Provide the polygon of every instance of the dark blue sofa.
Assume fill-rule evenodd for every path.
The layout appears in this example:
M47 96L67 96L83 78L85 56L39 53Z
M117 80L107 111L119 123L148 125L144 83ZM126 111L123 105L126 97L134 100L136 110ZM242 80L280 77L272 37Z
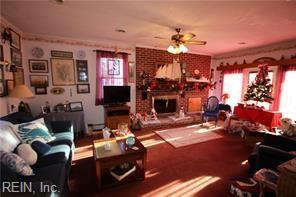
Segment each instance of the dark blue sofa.
M51 147L49 152L42 156L38 158L37 163L33 166L31 166L35 174L34 176L27 177L18 175L5 166L1 164L1 186L3 182L29 182L36 186L37 193L40 188L40 182L47 184L54 185L54 196L67 196L69 191L68 182L70 171L71 163L74 151L74 136L72 123L69 121L56 121L54 122L45 122L47 126L51 132L56 138L55 140L48 143ZM24 123L30 121L35 118L30 114L22 112L15 112L17 113L10 114L4 117L0 118L2 120L8 121L14 124ZM53 192L49 193L39 193L38 196L51 196ZM2 193L1 196L10 196L13 194L6 193Z

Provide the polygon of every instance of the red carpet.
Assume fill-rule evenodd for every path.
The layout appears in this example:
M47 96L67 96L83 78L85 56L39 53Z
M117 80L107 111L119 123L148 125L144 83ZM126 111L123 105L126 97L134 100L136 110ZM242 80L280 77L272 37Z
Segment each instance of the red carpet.
M148 149L147 166L146 179L143 181L138 181L104 190L98 194L96 190L96 181L94 163L92 155L92 142L91 138L81 139L77 141L76 159L73 163L70 179L70 184L71 196L152 196L223 196L227 196L229 189L229 178L246 176L248 164L242 164L247 158L251 150L244 143L239 136L227 134L221 131L222 138L206 142L178 148L173 147L151 131L140 131L135 134Z

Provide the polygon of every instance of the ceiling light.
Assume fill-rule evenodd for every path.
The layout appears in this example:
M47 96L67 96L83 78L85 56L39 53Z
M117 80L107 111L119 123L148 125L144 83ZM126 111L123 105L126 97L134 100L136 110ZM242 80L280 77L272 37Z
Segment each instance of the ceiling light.
M117 29L114 31L121 33L126 33L126 30L122 29Z
M181 44L177 46L170 45L167 49L168 52L173 54L177 54L184 53L188 52L188 49L185 45Z

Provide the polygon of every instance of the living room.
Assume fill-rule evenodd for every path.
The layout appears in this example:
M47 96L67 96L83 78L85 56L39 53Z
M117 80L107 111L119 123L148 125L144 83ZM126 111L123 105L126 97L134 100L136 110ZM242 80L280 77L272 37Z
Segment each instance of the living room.
M111 196L121 194L125 196L236 196L240 194L275 196L291 196L295 195L295 157L296 108L294 83L296 59L295 1L263 2L231 2L131 1L88 1L50 0L45 1L1 1L1 71L0 75L1 159L1 196L12 195L26 186L34 188L40 196L52 193L62 196ZM272 172L273 184L261 177L263 169ZM16 159L24 168L10 165L11 158ZM118 175L116 167L129 173ZM47 188L46 192L40 192L40 188ZM287 164L293 171L285 170Z

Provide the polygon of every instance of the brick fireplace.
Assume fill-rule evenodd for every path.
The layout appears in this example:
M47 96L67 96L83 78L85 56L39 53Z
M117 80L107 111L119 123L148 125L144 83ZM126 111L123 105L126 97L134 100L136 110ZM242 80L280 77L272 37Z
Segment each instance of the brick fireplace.
M150 82L154 80L156 70L155 68L156 64L161 63L169 63L173 62L173 58L176 58L176 55L169 54L167 51L163 50L136 47L136 70L137 78L136 83L137 87L143 84L139 76L140 72L144 71L150 75ZM154 104L152 100L158 97L166 96L168 98L172 96L175 96L179 99L175 100L178 102L176 110L178 111L180 106L183 106L186 113L188 108L188 99L194 97L201 98L201 102L204 103L208 97L208 90L202 90L186 91L184 96L181 96L178 92L158 91L154 92L152 91L148 93L147 98L142 98L142 92L139 88L136 91L136 112L142 113L149 112ZM202 75L208 78L210 74L210 68L211 58L210 56L195 54L186 53L180 55L179 58L181 61L186 62L186 71L190 73L193 77L194 70L198 69Z

